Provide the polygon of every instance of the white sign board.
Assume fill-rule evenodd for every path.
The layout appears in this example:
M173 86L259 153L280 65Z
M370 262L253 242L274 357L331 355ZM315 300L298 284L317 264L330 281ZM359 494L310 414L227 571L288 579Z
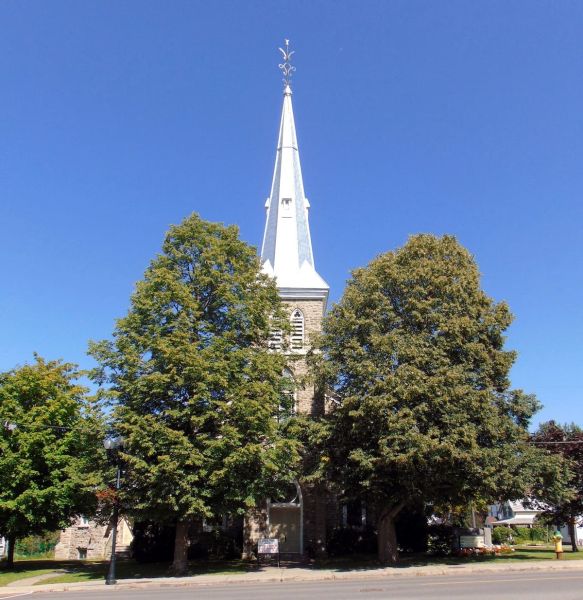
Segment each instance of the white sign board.
M485 546L484 537L483 535L463 535L459 537L460 543L460 548L482 548Z
M258 554L279 554L279 540L271 538L260 538L258 541Z

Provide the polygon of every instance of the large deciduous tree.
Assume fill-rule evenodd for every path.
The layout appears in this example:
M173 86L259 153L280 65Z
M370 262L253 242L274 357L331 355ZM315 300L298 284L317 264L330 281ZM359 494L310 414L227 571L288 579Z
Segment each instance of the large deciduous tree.
M527 445L527 425L538 404L534 397L510 388L508 374L517 354L504 349L504 332L513 320L506 303L496 303L481 290L479 272L471 255L451 236L416 235L401 249L378 256L365 268L355 270L341 300L325 320L322 344L328 377L341 403L331 416L328 446L322 461L327 475L338 481L346 496L365 497L378 511L378 549L381 562L395 562L398 557L394 521L404 506L411 503L462 504L476 499L521 498L537 481L533 474L533 463L542 458L536 449ZM539 478L549 471L541 468Z
M96 507L96 489L100 484L103 455L101 422L99 412L86 394L87 390L76 383L79 374L75 365L56 361L46 361L35 354L35 362L15 369L0 375L0 535L6 536L9 541L8 567L13 565L15 540L31 534L39 534L68 526L72 517L79 514L91 514Z
M573 551L580 551L577 545L576 528L577 519L581 519L583 514L583 429L574 423L561 425L552 420L541 424L532 437L532 442L539 445L550 453L559 456L566 462L570 472L565 482L568 497L558 502L554 499L548 497L546 490L542 490L540 498L543 502L546 516L552 517L553 521L559 525L567 525Z
M194 214L168 232L160 255L153 260L134 292L128 314L117 322L113 341L93 344L90 352L102 366L95 374L99 383L108 383L115 398L114 421L125 442L121 457L125 465L121 499L136 517L177 524L173 569L182 573L186 567L189 523L195 520L248 509L272 490L278 481L291 477L297 454L294 444L280 436L277 414L286 383L283 377L285 357L268 349L271 331L286 329L275 282L261 273L256 251L238 238L238 228L206 222Z

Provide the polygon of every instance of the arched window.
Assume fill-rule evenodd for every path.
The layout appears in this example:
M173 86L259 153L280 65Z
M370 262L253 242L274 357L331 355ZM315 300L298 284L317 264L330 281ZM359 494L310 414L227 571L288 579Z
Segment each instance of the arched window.
M292 350L301 350L304 346L304 315L300 309L296 308L292 313L291 320L291 333L290 344Z

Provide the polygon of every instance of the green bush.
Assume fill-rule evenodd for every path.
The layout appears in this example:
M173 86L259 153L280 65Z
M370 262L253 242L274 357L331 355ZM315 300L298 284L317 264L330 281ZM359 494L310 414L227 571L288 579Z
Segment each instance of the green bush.
M517 543L526 543L534 541L547 541L547 531L545 527L540 525L532 528L524 527L494 527L492 538L494 544L510 543L510 536Z
M428 525L427 518L422 508L407 508L403 509L397 518L395 525L398 544L400 551L410 553L426 552L428 548Z
M59 540L59 532L51 532L44 535L28 536L17 540L15 548L15 555L28 558L33 557L47 557L52 556L55 547Z
M514 537L517 542L525 542L531 540L531 529L527 527L514 527L515 532Z
M511 528L503 526L499 526L494 528L492 534L492 542L495 544L508 544L511 537L515 539L516 534Z
M225 530L215 529L211 531L198 533L192 541L188 551L188 559L193 560L207 559L230 560L241 557L243 540L242 535L242 529L238 530Z
M454 528L451 525L435 524L428 526L427 531L428 535L427 542L428 553L432 555L441 556L446 556L452 554L454 546L455 534Z
M351 528L337 528L333 530L327 541L327 551L330 556L341 556L355 554L369 554L377 552L377 533L370 527L366 527L362 530Z
M134 536L130 548L131 555L135 558L138 563L164 562L172 560L174 547L175 527L161 524L150 521L136 522L133 529Z
M530 541L538 541L545 542L549 539L548 535L548 531L547 527L539 525L535 525L534 527L529 530L530 534Z

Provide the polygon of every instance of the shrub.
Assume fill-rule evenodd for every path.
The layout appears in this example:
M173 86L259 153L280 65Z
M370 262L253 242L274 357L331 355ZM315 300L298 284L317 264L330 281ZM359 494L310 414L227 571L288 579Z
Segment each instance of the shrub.
M130 548L132 556L140 563L165 562L172 560L174 549L174 545L175 527L162 525L150 521L136 523L133 530L134 536Z
M47 557L52 555L55 547L59 540L59 532L51 532L44 535L28 536L17 540L15 548L15 555L29 558L32 557Z
M201 559L214 559L227 560L241 557L242 549L242 529L240 536L238 532L230 531L225 531L218 529L208 532L202 532L194 537L188 551L188 557L190 560Z
M543 542L548 541L548 531L546 527L540 525L536 525L529 530L530 534L530 541L539 541Z
M428 532L428 553L438 556L444 556L452 554L454 546L455 532L453 527L449 525L439 524L440 525L435 524L433 525L429 525L427 530Z
M337 528L333 530L327 541L327 551L330 556L341 556L355 554L369 554L377 552L377 534L372 528L368 526L361 530L352 528Z
M400 550L404 552L426 552L428 548L428 522L423 509L404 509L399 515L395 524L398 543Z
M190 544L188 550L188 560L223 559L229 559L240 558L242 545L242 527L235 527L225 531L218 528L207 532L201 531L194 525L189 532ZM173 559L174 548L175 526L162 525L150 521L138 523L134 526L134 538L131 545L131 551L134 558L140 563L167 562Z
M492 534L492 542L495 544L505 544L509 542L510 537L515 537L515 534L511 528L502 526L494 527Z
M515 540L520 542L527 541L531 540L531 529L527 527L514 527L515 534L514 535Z

